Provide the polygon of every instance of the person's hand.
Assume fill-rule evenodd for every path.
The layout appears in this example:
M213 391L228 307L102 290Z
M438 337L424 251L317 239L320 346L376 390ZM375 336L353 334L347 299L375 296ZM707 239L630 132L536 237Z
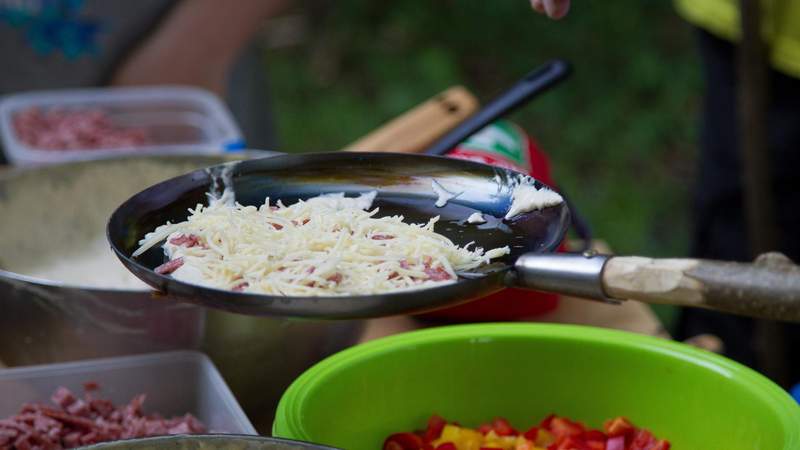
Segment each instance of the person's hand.
M552 19L560 19L567 15L570 5L570 0L530 0L532 8L537 12L545 14Z

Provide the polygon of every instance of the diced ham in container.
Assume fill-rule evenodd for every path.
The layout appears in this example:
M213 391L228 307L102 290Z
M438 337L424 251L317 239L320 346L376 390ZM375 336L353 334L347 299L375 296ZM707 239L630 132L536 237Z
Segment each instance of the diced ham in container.
M206 432L205 426L196 418L190 414L166 419L158 415L145 415L142 410L146 395L138 395L128 404L117 408L111 401L94 397L91 393L98 389L97 383L90 382L85 384L87 392L83 398L79 398L66 388L59 387L51 397L52 406L41 404L24 404L17 415L0 420L0 450L60 450L94 444L99 442L173 434L197 434Z
M29 147L48 150L101 149L142 147L153 143L147 132L144 128L121 127L114 124L104 111L93 109L72 110L64 109L51 109L45 112L38 108L29 108L13 115L12 124L18 139Z

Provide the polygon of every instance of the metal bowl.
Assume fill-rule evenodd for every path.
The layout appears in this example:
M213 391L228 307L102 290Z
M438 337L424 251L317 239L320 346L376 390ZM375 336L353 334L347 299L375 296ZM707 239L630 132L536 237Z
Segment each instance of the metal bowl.
M116 441L97 444L81 448L84 450L315 450L336 450L335 448L296 441L256 436L234 435L179 435Z
M354 343L359 337L364 323L357 321L329 322L241 316L168 301L144 287L113 288L123 281L96 280L93 274L102 272L122 276L128 275L105 242L105 224L112 211L131 195L159 181L203 167L254 155L241 153L237 156L150 156L75 163L9 172L0 176L0 347L0 362L8 366L36 364L177 349L200 349L210 355L257 428L269 430L274 409L281 394L294 378L320 359ZM85 265L86 250L98 255L91 265ZM58 277L40 274L52 274L52 264L60 261Z

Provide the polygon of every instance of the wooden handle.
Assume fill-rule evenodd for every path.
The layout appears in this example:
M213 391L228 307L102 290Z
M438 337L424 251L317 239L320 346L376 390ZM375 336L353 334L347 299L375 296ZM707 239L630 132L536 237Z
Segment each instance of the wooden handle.
M607 296L618 299L629 299L647 302L713 309L748 316L770 319L800 322L800 268L782 254L769 253L759 257L754 263L742 263L687 259L657 259L638 257L613 257L608 259L602 273L603 287Z
M383 125L379 128L344 148L345 151L368 152L391 152L420 153L439 138L454 128L478 109L478 101L468 90L460 86L450 88Z

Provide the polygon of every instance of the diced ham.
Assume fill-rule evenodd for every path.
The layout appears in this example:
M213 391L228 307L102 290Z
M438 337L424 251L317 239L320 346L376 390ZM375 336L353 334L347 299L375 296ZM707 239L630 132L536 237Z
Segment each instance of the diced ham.
M433 268L429 267L425 267L424 271L431 281L440 281L449 280L453 278L444 268L440 267Z
M17 415L0 420L0 450L61 450L113 440L170 434L189 434L205 432L205 427L191 414L165 419L157 415L145 415L142 411L145 395L137 395L128 405L118 408L108 400L94 398L90 392L98 389L97 383L87 383L86 393L82 399L78 398L65 388L59 388L51 397L54 407L38 404L24 404Z
M169 243L175 245L188 247L192 247L197 246L202 244L199 237L195 235L191 234L187 235L183 234L175 237L169 240Z
M66 408L67 412L73 415L80 416L85 416L89 414L90 408L88 403L83 400L79 399Z
M183 257L179 257L169 261L155 268L154 271L159 274L165 275L173 272L183 265L184 263Z
M63 408L67 407L76 401L76 397L67 389L63 387L59 387L51 397L52 402L59 406Z
M374 240L390 240L396 238L392 235L378 234L376 234L372 236L373 241Z
M249 287L249 283L247 282L243 282L236 285L231 289L234 291L235 291L239 292L244 291L245 288Z
M326 278L326 280L337 284L341 282L343 278L341 273L336 273Z
M12 125L17 138L25 144L31 147L48 150L93 149L105 148L140 147L147 145L152 142L145 128L120 127L114 124L106 112L90 109L76 110L52 109L44 111L38 108L29 108L12 115Z

